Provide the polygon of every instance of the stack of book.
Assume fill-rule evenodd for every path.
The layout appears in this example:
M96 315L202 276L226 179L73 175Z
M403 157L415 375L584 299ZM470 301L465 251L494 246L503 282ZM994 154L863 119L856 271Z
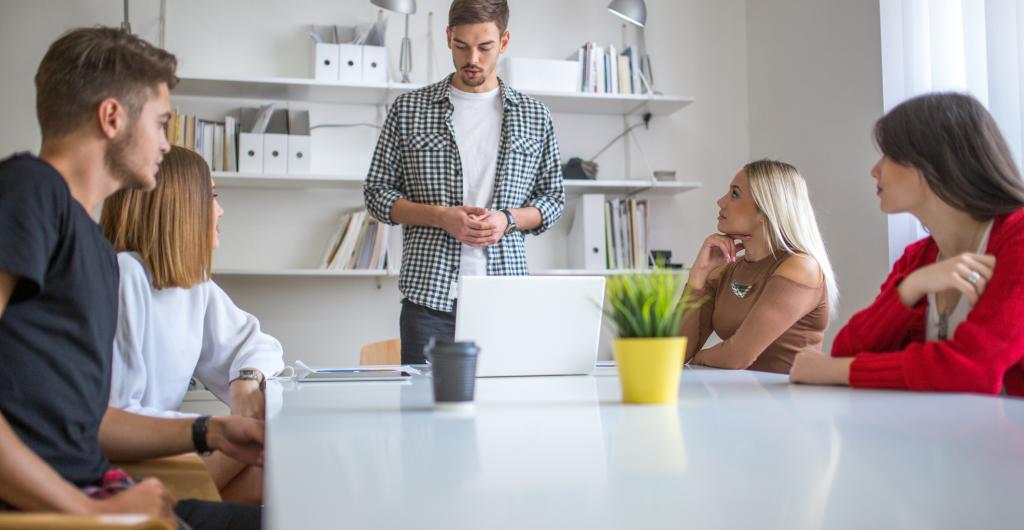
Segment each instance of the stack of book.
M330 270L385 270L388 264L387 259L391 227L369 216L365 209L343 214L338 229L330 241L321 259L320 268Z
M167 127L167 136L170 144L190 149L201 155L213 171L237 172L237 120L232 116L226 116L223 122L201 119L194 115L187 115L181 114L179 108L173 108Z
M613 94L644 94L645 90L641 83L639 60L635 51L632 47L628 47L619 54L613 44L603 48L592 42L587 42L576 51L578 52L568 59L577 60L579 64L578 76L579 92Z
M568 238L568 255L570 268L597 271L604 270L649 269L649 204L646 199L622 198L605 199L604 194L583 194L577 203Z
M608 269L649 269L649 205L647 199L630 199L610 199L605 204L605 225L606 265Z

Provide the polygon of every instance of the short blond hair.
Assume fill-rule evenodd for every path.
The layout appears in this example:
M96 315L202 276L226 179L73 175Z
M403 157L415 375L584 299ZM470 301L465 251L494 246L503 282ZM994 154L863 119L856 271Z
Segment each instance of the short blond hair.
M154 287L158 289L173 287L189 288L211 277L213 242L213 194L210 170L204 159L197 154L185 148L173 146L160 165L155 190L122 189L105 200L101 214L100 225L117 252L129 251L138 253L148 270Z

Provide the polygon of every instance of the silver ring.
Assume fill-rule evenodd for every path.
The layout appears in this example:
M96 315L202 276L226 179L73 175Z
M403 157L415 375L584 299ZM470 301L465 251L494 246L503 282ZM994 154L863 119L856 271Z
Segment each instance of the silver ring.
M967 279L969 283L973 285L977 284L981 277L980 273L976 270L972 270Z

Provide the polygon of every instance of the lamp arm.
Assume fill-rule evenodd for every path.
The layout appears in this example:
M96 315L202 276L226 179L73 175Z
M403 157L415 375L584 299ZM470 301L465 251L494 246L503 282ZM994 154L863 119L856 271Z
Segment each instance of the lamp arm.
M123 21L121 25L121 29L127 33L131 33L131 29L129 15L129 0L123 0L123 8L124 16Z

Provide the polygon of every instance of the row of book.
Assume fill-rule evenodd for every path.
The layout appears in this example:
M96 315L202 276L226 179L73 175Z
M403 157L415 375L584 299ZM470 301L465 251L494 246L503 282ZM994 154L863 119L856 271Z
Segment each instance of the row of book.
M321 259L320 268L328 270L385 270L388 265L388 250L391 237L392 227L382 223L368 215L366 209L344 213L337 230L331 239Z
M617 198L606 200L604 194L583 194L577 204L568 239L570 268L596 270L645 269L650 268L649 221L649 203L647 199Z
M578 79L580 92L615 94L642 94L646 91L641 79L639 59L638 55L632 47L627 47L619 54L613 44L603 48L592 42L587 42L577 50L577 52L570 60L576 59L579 64Z
M194 115L183 115L178 108L173 108L167 127L167 135L169 142L173 145L187 148L194 151L204 158L212 171L219 171L233 172L237 171L237 140L238 126L236 118L230 115L225 117L223 122L201 119Z
M648 257L649 253L649 204L647 199L613 199L605 202L605 227L607 254L606 264L608 269L645 269L649 267Z

